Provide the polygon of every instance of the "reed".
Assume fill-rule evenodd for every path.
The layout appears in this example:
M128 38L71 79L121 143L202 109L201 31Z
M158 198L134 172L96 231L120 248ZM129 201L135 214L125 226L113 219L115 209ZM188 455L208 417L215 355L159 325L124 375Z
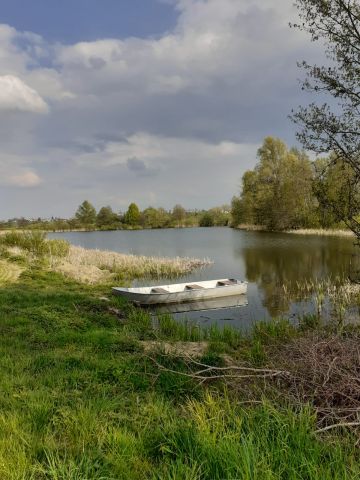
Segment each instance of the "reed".
M289 230L285 232L287 233L301 235L310 235L331 236L355 237L353 232L349 230L339 229L296 229L292 230Z
M23 268L18 265L4 260L0 260L0 286L7 285L13 283L14 283L18 280L20 276L23 271Z
M68 255L65 257L54 266L54 270L62 273L78 281L92 284L110 281L111 280L123 280L141 278L157 279L162 278L174 278L185 275L198 268L201 268L212 263L208 260L202 260L191 258L175 258L153 257L129 255L109 251L93 250L74 246L70 246Z

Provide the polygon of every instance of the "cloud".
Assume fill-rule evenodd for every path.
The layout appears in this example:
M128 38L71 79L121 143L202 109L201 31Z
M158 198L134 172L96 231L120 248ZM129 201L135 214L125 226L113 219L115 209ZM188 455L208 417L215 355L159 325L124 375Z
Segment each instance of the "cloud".
M132 157L127 160L126 164L128 169L133 172L137 175L142 176L153 176L159 173L160 169L158 168L154 168L150 167L142 160L135 157Z
M36 187L40 185L42 181L41 180L39 176L35 173L31 171L29 171L16 175L11 175L8 177L7 184L11 186L19 187L23 188Z
M48 106L38 93L27 85L18 77L11 75L0 76L0 110L11 111L16 111L38 113L48 113Z
M46 179L40 189L15 190L5 198L0 195L0 205L7 205L8 215L69 215L85 197L100 205L110 203L121 209L132 200L144 206L153 199L154 191L158 204L169 208L179 201L189 207L207 207L227 202L237 192L242 173L255 165L257 148L266 134L282 137L290 144L294 142L294 128L287 118L292 108L305 101L298 85L296 60L320 58L320 54L302 33L288 28L288 22L296 18L296 11L289 0L162 0L174 5L178 13L177 27L155 38L107 38L73 44L51 44L34 33L20 32L6 25L0 25L0 139L2 146L0 177L10 182L39 184L36 177ZM16 168L8 163L5 171L1 166L4 155L17 159ZM49 115L25 115L30 111Z

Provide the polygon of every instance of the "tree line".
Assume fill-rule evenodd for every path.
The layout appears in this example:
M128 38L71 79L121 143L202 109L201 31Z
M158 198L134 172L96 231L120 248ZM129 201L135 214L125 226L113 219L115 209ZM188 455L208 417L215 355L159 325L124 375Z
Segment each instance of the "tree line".
M97 211L95 207L86 199L77 209L73 217L67 219L59 218L43 219L39 218L35 219L15 218L0 222L0 229L12 229L16 228L25 229L38 229L52 231L60 231L81 229L92 230L110 230L150 228L148 229L167 228L194 227L199 226L205 227L220 226L226 226L230 223L231 217L230 211L231 207L227 205L212 208L208 210L187 210L179 204L175 205L171 210L160 208L149 207L141 211L137 204L132 201L125 212L115 212L111 206L103 206Z
M347 219L356 217L359 213L360 199L359 190L354 183L355 174L348 164L337 157L334 162L334 154L311 161L304 151L293 148L288 148L284 142L277 138L267 137L258 151L258 162L253 170L246 171L242 178L242 187L240 195L233 198L232 203L232 224L236 226L243 224L259 225L269 230L276 231L303 228L336 228L345 227Z

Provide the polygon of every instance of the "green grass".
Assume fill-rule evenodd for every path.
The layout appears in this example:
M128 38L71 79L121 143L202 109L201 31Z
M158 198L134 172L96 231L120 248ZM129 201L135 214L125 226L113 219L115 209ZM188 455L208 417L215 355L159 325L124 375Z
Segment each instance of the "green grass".
M292 327L281 322L256 327L253 340L244 338L233 328L202 330L191 324L181 325L165 315L156 326L146 311L127 306L118 297L111 297L109 302L99 298L110 293L102 287L90 287L33 266L21 275L19 283L0 287L0 476L3 480L54 480L221 479L352 479L360 476L359 454L350 435L344 433L321 439L314 435L315 419L312 410L305 405L297 408L287 404L275 405L264 399L261 404L242 406L234 394L224 392L220 383L207 388L198 384L191 378L167 371L160 371L143 351L142 341L208 341L208 352L202 361L215 364L221 362L220 352L243 350L254 364L261 363L263 346L293 336ZM174 355L163 355L158 350L156 359L171 370L186 372L188 367L184 360ZM109 307L121 309L127 318L121 319L109 311Z

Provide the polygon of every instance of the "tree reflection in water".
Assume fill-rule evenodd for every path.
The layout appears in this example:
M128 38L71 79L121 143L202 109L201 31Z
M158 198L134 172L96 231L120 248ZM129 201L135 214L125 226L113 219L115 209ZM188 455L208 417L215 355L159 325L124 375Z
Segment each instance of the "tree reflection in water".
M247 281L256 283L263 296L263 305L272 317L288 312L292 303L305 300L305 292L298 286L312 280L335 279L339 280L357 277L360 270L360 251L354 244L354 240L344 237L299 236L286 234L268 234L260 233L252 236L253 244L247 244L236 252L244 258Z

